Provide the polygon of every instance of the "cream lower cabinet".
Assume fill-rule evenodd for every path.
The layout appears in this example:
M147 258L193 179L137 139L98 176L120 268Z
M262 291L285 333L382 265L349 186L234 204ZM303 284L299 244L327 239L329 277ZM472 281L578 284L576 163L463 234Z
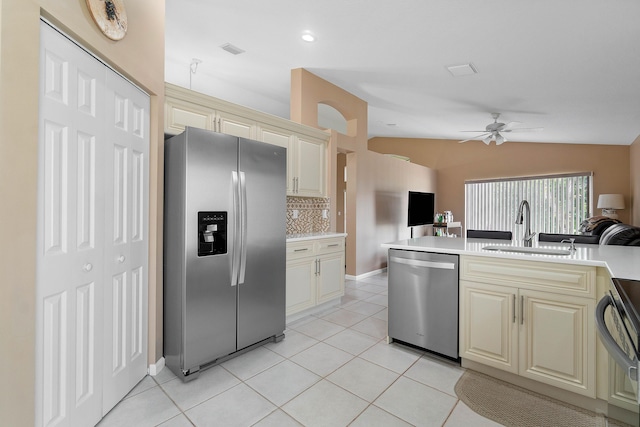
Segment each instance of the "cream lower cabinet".
M329 301L344 295L344 276L345 272L344 237L287 243L286 286L286 314L291 315Z
M595 297L595 269L590 267L534 262L473 258L466 259L462 258L460 312L460 352L462 358L470 360L583 395L594 398L596 394L595 373L595 325L594 321ZM565 265L570 271L562 271Z

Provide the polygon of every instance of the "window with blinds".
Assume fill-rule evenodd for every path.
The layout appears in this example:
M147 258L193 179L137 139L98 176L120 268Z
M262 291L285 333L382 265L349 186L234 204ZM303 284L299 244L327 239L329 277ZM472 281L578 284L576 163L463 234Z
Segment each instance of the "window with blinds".
M465 181L465 221L467 229L513 231L515 236L521 236L523 226L515 224L519 203L524 199L529 202L531 209L531 231L539 233L578 233L581 222L591 216L592 196L592 179L593 173L584 173L547 176Z

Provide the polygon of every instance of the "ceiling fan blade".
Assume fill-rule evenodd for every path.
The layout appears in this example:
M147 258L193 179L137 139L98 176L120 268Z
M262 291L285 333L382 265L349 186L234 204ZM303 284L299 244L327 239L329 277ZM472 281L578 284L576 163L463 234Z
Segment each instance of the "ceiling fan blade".
M458 142L461 143L467 142L473 140L481 140L487 136L489 136L492 134L490 133L486 133L486 132L484 133L471 138L464 140Z
M487 133L487 131L485 130L465 130L461 131L458 132L471 132L480 133L478 132L483 133Z
M542 131L545 129L541 127L537 127L539 128L517 128L508 130L506 131L513 132L535 132Z
M521 122L513 121L504 125L499 131L503 131L512 130L513 127L517 125L521 124Z

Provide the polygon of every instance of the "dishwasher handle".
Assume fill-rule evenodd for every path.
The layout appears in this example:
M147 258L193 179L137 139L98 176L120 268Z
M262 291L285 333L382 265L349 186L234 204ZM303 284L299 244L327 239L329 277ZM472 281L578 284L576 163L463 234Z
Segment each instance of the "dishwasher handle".
M455 269L455 264L450 262L442 262L421 260L404 258L396 257L390 257L390 262L394 262L411 266L429 268L453 270Z
M631 380L636 381L638 380L637 361L631 360L623 350L619 346L606 326L604 317L606 308L610 305L613 305L613 301L611 296L607 294L599 301L596 307L595 314L596 314L595 321L598 333L603 344L616 363L626 370L627 375ZM615 311L615 306L613 308Z

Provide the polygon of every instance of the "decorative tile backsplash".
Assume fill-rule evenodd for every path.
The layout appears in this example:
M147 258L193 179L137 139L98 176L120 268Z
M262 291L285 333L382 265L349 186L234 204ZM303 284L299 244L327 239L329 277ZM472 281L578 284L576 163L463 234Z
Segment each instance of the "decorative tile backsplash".
M330 228L329 210L330 202L330 198L313 198L291 197L287 197L286 230L286 234L299 234L306 233L327 232Z

